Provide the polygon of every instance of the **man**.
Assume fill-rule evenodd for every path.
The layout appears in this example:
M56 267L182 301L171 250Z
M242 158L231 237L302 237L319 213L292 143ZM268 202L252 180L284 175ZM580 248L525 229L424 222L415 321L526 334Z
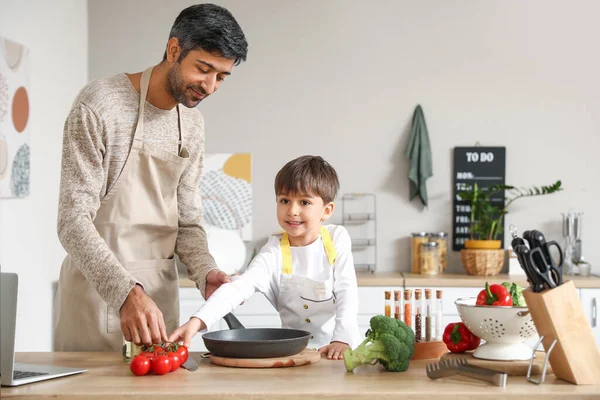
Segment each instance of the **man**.
M179 325L178 279L174 253L187 267L189 276L206 298L230 278L218 269L208 250L206 235L200 224L202 210L199 191L204 149L204 125L202 116L195 107L205 98L215 92L235 66L246 59L247 44L243 31L229 11L213 4L201 4L184 9L174 22L162 62L141 73L116 75L91 82L80 92L65 123L58 220L58 235L68 254L62 265L54 311L55 317L54 345L56 351L120 351L124 339L149 346L167 339L167 334Z

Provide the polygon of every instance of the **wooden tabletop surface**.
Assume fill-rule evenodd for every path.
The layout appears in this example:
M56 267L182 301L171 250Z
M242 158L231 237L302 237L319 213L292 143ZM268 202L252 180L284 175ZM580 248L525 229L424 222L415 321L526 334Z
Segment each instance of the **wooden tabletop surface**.
M425 371L426 360L412 361L408 371L401 373L386 372L379 366L363 366L350 373L346 372L342 361L321 360L315 364L300 367L269 369L247 369L223 367L210 364L209 360L201 358L199 353L191 353L200 365L196 371L190 372L182 369L163 376L134 377L118 353L17 353L16 362L22 362L88 368L88 372L79 375L55 379L12 388L2 387L1 398L40 399L108 399L115 400L135 398L154 399L262 399L304 400L317 398L346 400L351 399L434 399L455 398L479 400L483 398L498 399L537 396L561 398L600 398L600 386L578 386L557 379L552 375L547 376L545 382L538 386L526 381L525 377L509 376L506 388L496 387L483 382L464 377L443 378L435 381L427 378Z

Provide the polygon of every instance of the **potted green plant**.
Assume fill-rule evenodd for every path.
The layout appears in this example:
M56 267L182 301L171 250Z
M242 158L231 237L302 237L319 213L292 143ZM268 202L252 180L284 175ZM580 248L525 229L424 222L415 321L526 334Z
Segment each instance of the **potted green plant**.
M483 190L475 183L472 191L465 191L458 193L461 199L470 203L471 210L470 223L470 240L465 241L465 248L499 248L501 242L498 238L503 231L501 222L503 217L507 214L510 205L520 198L551 194L562 190L561 181L558 180L551 185L538 187L534 186L530 188L519 188L507 185L496 185L492 186L487 190ZM504 208L492 204L492 195L503 191L505 192Z
M519 188L507 185L493 185L486 190L480 188L474 183L472 191L463 191L458 194L461 200L467 201L471 208L470 239L465 241L465 248L460 252L463 265L470 275L494 275L500 272L504 259L504 250L500 249L501 243L499 236L503 231L501 222L503 217L507 214L510 205L520 198L551 194L562 190L561 181L559 180L548 186L525 188ZM503 191L505 195L504 207L493 204L492 196Z

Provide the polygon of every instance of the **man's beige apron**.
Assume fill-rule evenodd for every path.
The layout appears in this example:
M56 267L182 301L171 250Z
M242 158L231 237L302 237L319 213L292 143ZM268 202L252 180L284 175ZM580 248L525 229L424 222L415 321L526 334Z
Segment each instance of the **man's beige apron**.
M132 147L125 165L117 181L102 200L93 225L127 271L143 284L145 292L153 299L162 312L168 333L172 332L179 324L179 298L177 269L173 258L178 230L177 186L189 159L188 151L182 146L178 156L144 142L143 120L145 103L152 68L148 68L141 76L139 114ZM120 351L123 343L123 338L120 326L119 310L109 306L89 283L71 257L67 256L62 265L54 308L54 351ZM180 141L183 137L181 111L178 106Z

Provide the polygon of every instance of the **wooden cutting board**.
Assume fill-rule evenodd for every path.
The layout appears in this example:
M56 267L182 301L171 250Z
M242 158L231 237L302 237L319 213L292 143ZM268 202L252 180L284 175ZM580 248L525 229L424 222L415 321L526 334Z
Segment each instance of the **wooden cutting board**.
M461 354L455 353L447 353L441 356L440 360L446 360L457 359L462 357L466 358L468 363L474 365L506 373L510 376L526 376L529 365L529 360L523 361L504 361L484 360L473 357L472 352L466 352ZM541 375L546 354L545 352L537 351L532 367L532 376ZM547 374L553 373L549 362L548 364L547 369Z
M293 367L313 364L317 362L321 359L321 355L316 350L310 349L306 349L295 355L291 356L275 358L250 359L236 358L230 358L213 355L210 356L210 361L214 364L223 366L243 368L272 368Z

